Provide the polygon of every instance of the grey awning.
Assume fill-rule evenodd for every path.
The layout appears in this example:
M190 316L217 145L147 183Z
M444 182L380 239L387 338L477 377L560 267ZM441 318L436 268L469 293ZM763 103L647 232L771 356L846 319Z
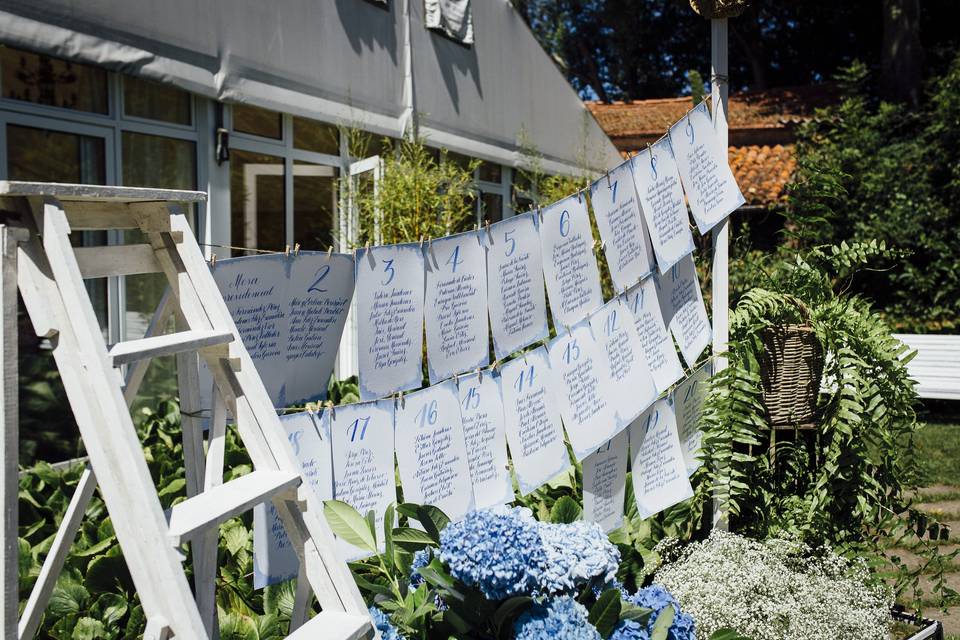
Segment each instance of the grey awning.
M402 0L382 4L361 0L282 0L273 4L255 0L32 0L28 2L14 0L0 3L0 42L170 83L213 99L242 102L336 123L353 124L378 134L399 136L404 122L405 27ZM424 27L423 2L411 0L411 36L415 101L422 133L435 145L513 166L520 158L518 140L522 134L541 152L546 170L574 171L585 148L594 167L608 167L619 159L616 150L506 0L472 2L475 45L468 48Z

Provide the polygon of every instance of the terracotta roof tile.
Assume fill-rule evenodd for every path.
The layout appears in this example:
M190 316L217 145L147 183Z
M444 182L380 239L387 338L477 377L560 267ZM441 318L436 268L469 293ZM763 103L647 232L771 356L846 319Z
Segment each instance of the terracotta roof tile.
M794 145L748 145L728 148L730 166L746 201L746 205L768 206L782 203L786 196L787 185L791 182L796 166L796 160L794 154ZM625 151L620 153L625 158L636 155L639 151Z
M731 132L737 129L769 129L785 128L811 118L816 108L835 103L838 99L838 87L832 83L740 93L729 96L728 119ZM642 100L608 103L589 101L585 103L610 138L635 137L660 136L693 105L690 97Z

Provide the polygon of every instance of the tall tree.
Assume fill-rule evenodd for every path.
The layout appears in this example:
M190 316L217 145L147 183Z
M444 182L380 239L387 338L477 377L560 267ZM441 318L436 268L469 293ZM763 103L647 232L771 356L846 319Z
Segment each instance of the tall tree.
M688 92L687 71L698 70L706 77L709 69L709 25L690 9L688 0L512 0L543 46L557 62L583 97L608 101L674 96ZM952 26L956 0L866 0L858 3L832 0L755 0L743 15L730 21L731 40L730 75L734 90L815 83L832 77L838 69L859 59L875 69L881 66L881 51L893 49L884 46L885 5L892 4L908 9L898 16L913 16L905 32L899 22L894 34L922 34L925 40L898 40L911 46L909 52L937 51L937 60L950 61L959 39ZM891 61L902 77L919 78L919 68L894 55ZM904 55L906 44L901 44L898 53Z

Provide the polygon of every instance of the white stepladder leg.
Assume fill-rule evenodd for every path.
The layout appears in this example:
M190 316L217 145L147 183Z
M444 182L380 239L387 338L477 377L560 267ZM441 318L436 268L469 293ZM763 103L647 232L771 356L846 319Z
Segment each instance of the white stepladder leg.
M3 470L0 476L0 494L2 501L0 516L0 550L4 554L0 561L0 587L3 591L0 607L0 628L3 634L3 640L11 640L17 637L18 612L18 486L19 433L18 376L17 278L17 244L28 239L28 234L21 228L0 225L0 300L2 304L2 325L0 329L0 356L3 360L4 377L0 389L0 456L3 462Z

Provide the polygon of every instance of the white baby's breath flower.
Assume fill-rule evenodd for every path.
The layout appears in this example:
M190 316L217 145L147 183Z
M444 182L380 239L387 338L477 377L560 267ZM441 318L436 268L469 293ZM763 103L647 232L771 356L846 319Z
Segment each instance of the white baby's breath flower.
M656 550L668 561L655 575L655 581L667 588L695 619L698 638L708 638L717 629L729 627L754 640L885 640L888 636L889 610L892 600L889 590L871 578L868 568L862 560L850 561L826 549L812 550L796 541L776 540L759 542L721 531L714 531L708 539L678 551L674 543L661 543Z

